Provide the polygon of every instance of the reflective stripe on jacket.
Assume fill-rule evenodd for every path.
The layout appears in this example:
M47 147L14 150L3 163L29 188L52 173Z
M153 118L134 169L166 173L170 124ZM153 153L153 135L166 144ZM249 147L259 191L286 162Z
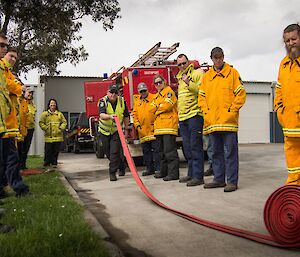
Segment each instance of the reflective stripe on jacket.
M106 106L106 113L109 115L115 114L117 115L119 119L121 124L122 124L124 115L125 105L124 98L119 96L118 95L116 109L114 110L110 102L109 101L107 96L103 97L105 98L102 98L103 101ZM116 124L114 120L107 120L99 119L98 130L98 131L104 135L110 135L114 134L117 130Z
M37 110L37 109L33 102L32 101L31 99L29 102L28 100L28 129L34 129L35 127L35 117Z
M231 131L235 132L238 131L238 126L239 110L245 102L246 98L246 92L240 77L238 71L225 62L223 68L220 72L216 72L213 67L207 72L204 75L202 83L199 89L198 103L204 115L204 128L203 133L208 134L217 131Z
M276 86L276 93L274 101L274 109L277 113L278 120L281 125L283 129L284 136L291 137L300 137L300 56L294 62L287 56L281 61L280 65L277 85Z
M160 92L155 95L154 99L151 104L151 108L150 111L155 114L154 131L154 135L162 135L167 134L174 135L178 135L178 120L177 103L177 99L174 92L169 85Z
M67 124L67 122L63 114L59 111L52 112L49 110L42 112L39 123L40 128L44 131L45 141L45 142L49 143L58 142L62 142L63 140L63 132L66 128Z
M185 70L181 71L177 74L178 84L178 111L179 121L183 121L187 119L191 118L197 115L203 116L198 105L198 95L199 87L201 83L204 72L200 69L194 69L194 65L190 64ZM186 74L190 81L187 85L182 79L183 74Z
M155 140L154 133L154 126L155 116L154 114L150 112L150 105L155 95L150 93L149 92L147 97L143 99L138 95L137 94L134 100L134 105L132 114L133 118L134 126L137 130L139 135L140 142L143 143L147 141Z

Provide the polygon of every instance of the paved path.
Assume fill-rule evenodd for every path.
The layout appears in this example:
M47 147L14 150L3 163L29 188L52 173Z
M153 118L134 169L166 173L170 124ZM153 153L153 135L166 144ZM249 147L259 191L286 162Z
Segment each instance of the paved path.
M108 161L104 159L96 159L95 154L60 154L60 169L71 183L86 206L95 216L110 235L112 239L123 251L126 256L181 257L219 257L223 256L238 257L271 257L300 256L300 250L285 250L264 245L213 230L196 224L174 215L160 208L153 203L142 193L129 173L122 177L116 182L110 182L108 178ZM263 213L264 205L269 195L276 189L284 183L286 176L285 164L282 144L240 145L240 177L239 188L236 192L224 193L222 189L205 189L201 186L189 188L177 181L166 182L149 177L142 177L144 183L154 195L163 203L178 210L212 221L231 226L260 233L267 233L263 220ZM186 163L182 161L180 167L181 176L186 174ZM144 167L140 167L140 174ZM213 180L210 176L207 181Z

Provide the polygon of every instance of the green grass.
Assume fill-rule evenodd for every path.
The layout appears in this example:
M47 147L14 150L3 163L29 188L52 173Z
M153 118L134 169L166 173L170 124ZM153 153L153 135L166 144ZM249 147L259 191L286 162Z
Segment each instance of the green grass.
M56 172L30 176L24 178L26 184L30 185L31 196L21 198L9 197L3 200L6 211L5 217L1 219L1 223L10 224L16 227L16 231L4 234L0 234L0 256L3 257L51 257L72 257L76 256L93 257L109 256L103 245L102 240L92 231L90 227L85 221L83 217L83 208L78 204L74 200L67 191L59 178L60 174ZM40 168L43 162L40 157L34 156L29 158L28 163L28 168Z

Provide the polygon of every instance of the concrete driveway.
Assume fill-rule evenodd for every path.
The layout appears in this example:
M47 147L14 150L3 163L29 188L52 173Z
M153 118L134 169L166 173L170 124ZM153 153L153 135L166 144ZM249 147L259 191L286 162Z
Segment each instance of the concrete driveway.
M110 236L112 241L118 245L126 256L181 257L219 257L223 256L238 257L271 257L300 256L300 250L288 250L267 246L201 226L174 215L158 207L142 193L129 172L124 177L120 177L117 182L110 182L108 178L108 161L104 159L97 159L94 154L61 154L59 167L86 206L103 226ZM216 189L204 189L203 186L188 187L175 181L167 182L150 177L142 177L143 182L154 196L163 203L178 210L218 223L254 232L267 234L263 219L264 204L271 193L283 184L287 176L282 144L253 144L239 146L240 156L240 172L239 189L231 193L224 193L222 188ZM186 164L181 157L180 170L181 175L185 175L187 170ZM143 171L144 167L138 167L139 173ZM205 181L211 181L213 177L208 177Z

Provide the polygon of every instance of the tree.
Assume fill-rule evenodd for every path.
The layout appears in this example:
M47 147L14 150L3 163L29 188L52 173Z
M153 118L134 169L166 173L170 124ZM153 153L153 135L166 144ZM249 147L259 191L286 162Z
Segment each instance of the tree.
M87 59L88 55L83 45L76 46L81 38L79 33L82 26L82 18L89 17L95 22L101 22L103 27L106 31L113 28L115 19L120 18L119 13L121 9L117 0L70 0L66 1L58 0L0 0L0 21L1 31L7 35L11 45L17 48L19 59L15 66L16 73L25 72L37 68L39 72L47 73L48 75L59 74L57 69L58 65L68 61L74 65Z

